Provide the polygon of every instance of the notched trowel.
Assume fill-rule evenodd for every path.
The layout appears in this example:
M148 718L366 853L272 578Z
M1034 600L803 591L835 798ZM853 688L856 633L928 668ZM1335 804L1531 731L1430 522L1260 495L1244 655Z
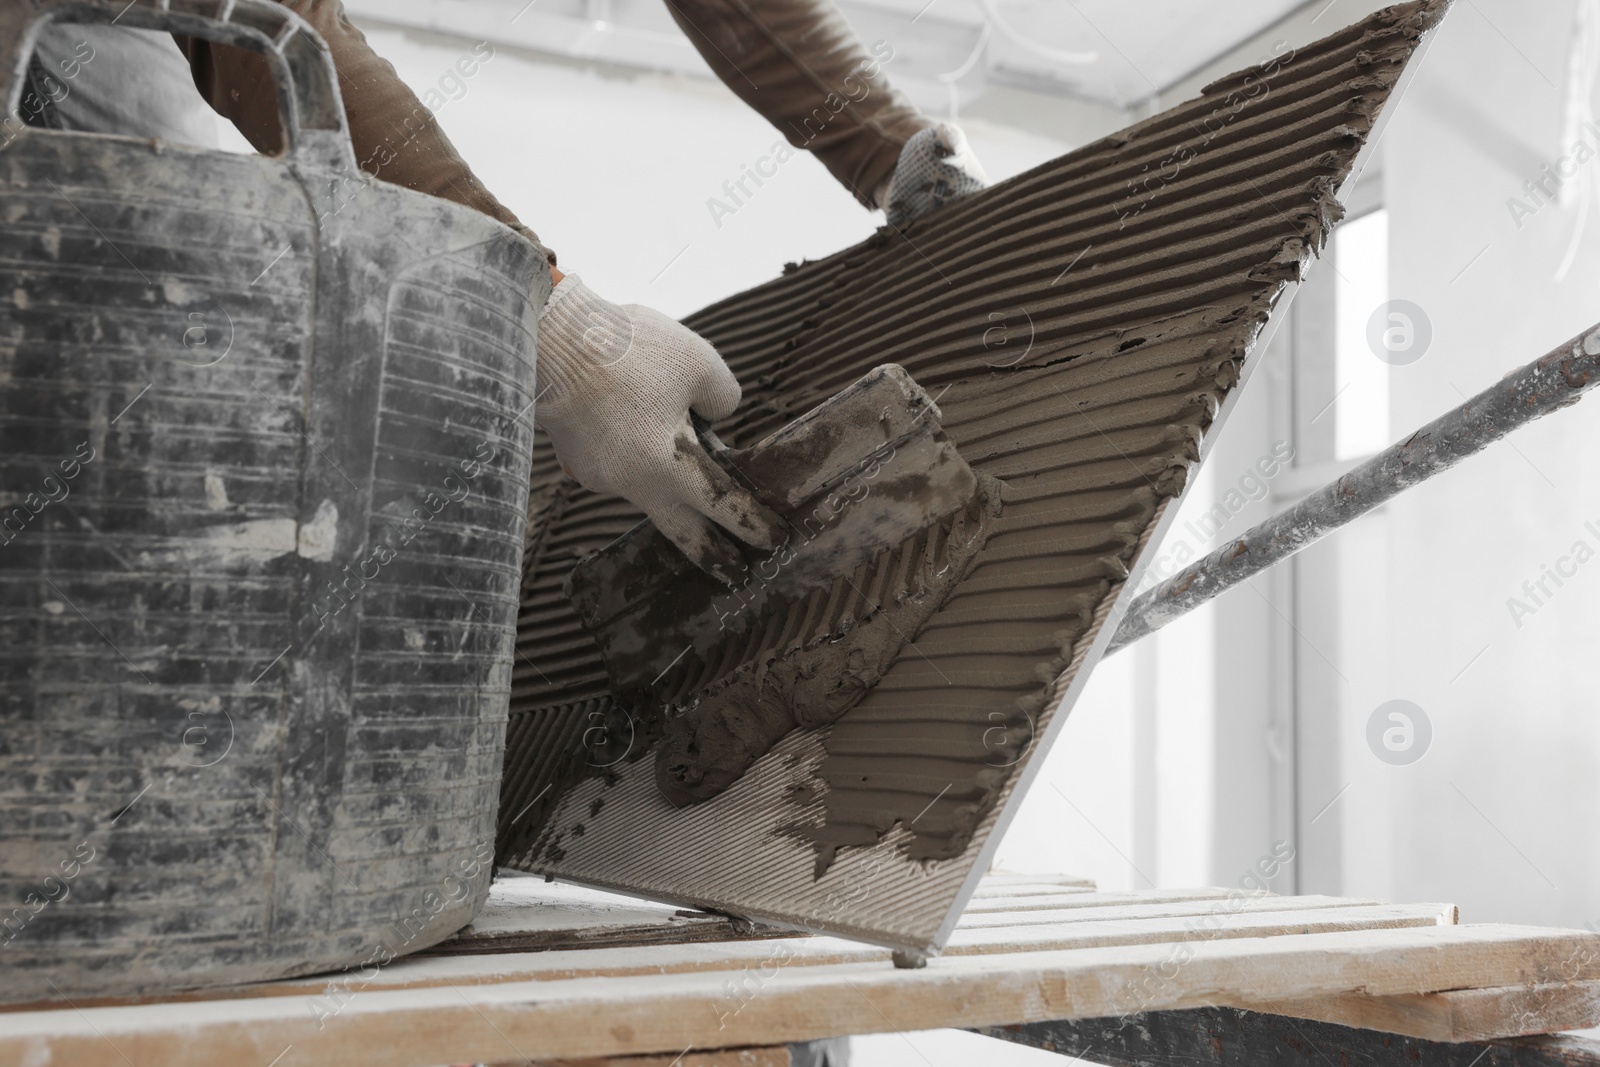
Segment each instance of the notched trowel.
M752 551L740 584L730 588L695 567L647 520L577 565L565 589L583 623L599 643L616 698L628 707L648 700L660 706L688 707L726 676L798 648L815 619L799 617L807 596L844 581L865 599L857 573L897 547L978 507L980 480L944 434L934 402L900 365L885 364L750 448L730 449L702 430L707 450L739 482L786 520L791 530L786 543L770 553ZM658 778L669 798L680 804L715 794L738 774L717 773L707 784L693 768L672 780L694 787L687 792ZM776 721L754 732L774 738L741 742L751 760L797 721L806 726L829 720L818 708L791 707L791 722ZM880 588L884 600L905 596L902 581ZM946 529L927 549L936 555L951 539ZM773 638L785 629L794 633L787 646Z

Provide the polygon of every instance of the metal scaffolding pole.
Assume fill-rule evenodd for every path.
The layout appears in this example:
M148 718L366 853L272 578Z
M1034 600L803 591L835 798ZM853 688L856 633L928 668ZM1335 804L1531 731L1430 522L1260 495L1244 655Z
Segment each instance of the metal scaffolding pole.
M1600 381L1600 335L1599 324L1533 362L1510 373L1499 382L1325 486L1143 594L1132 602L1108 649L1107 655L1137 641L1263 570L1286 559L1414 485L1440 473L1541 416L1575 403Z

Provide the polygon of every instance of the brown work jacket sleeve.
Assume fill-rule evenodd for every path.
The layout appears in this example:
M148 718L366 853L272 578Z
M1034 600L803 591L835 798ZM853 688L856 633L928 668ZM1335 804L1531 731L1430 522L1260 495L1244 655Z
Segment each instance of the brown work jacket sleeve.
M890 43L878 40L869 52L832 0L665 0L671 15L722 82L781 132L792 146L811 151L864 206L875 206L875 192L895 172L902 147L919 131L934 124L888 83L883 69L896 56Z
M480 183L435 120L432 113L401 80L393 66L373 52L362 33L346 17L341 0L277 0L309 22L328 43L337 73L356 158L363 171L383 180L471 207L504 223L538 245L553 266L556 256ZM259 52L180 36L177 43L189 60L196 86L215 111L232 122L259 152L278 155L284 148L284 136L270 64Z

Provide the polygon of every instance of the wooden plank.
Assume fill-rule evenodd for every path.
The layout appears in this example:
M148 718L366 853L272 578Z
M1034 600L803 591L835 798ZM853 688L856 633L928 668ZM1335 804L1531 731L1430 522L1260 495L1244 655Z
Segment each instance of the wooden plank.
M1091 879L1070 876L1028 875L1005 872L991 872L985 875L973 895L978 896L1006 893L1010 894L1033 893L1054 893L1071 888L1094 890L1097 884Z
M496 892L480 920L457 936L428 951L426 955L509 952L617 946L789 938L797 935L771 927L754 926L726 917L681 911L665 905L643 904L596 891L549 893L550 888L525 878L534 884ZM1268 894L1227 899L1224 890L1113 896L1090 894L1070 907L977 912L965 915L946 951L980 951L984 941L964 934L973 930L1114 921L1135 922L1191 915L1204 926L1222 925L1230 915L1258 912L1393 907L1379 902L1326 896L1285 897ZM995 940L996 945L1054 944L1072 948L1071 934L1058 938ZM1151 926L1146 941L1165 938L1172 924ZM1404 907L1434 909L1454 915L1450 905L1412 905ZM601 899L592 912L584 893ZM1374 918L1368 925L1387 926L1395 923ZM1317 923L1319 929L1341 928L1337 924ZM1290 922L1284 932L1296 932Z
M838 939L803 935L781 941L554 950L432 958L420 955L397 961L357 985L361 991L476 985L524 981L547 981L720 971L733 981L778 959L789 968L854 963L889 963L889 950ZM1454 907L1449 905L1382 905L1375 907L1329 909L1322 912L1265 912L1218 918L1217 925L1196 925L1193 917L1180 916L1130 923L1124 919L1059 927L1029 927L955 931L945 956L964 956L1096 948L1157 943L1173 945L1227 938L1255 938L1353 930L1432 926L1454 920ZM268 996L319 998L342 996L341 976L322 975L237 987L226 991L229 998ZM219 994L203 991L160 998L79 1000L80 1008L154 1002L181 1003L203 1001Z
M569 884L513 874L497 880L484 907L471 925L427 952L431 954L495 952L771 938L793 936L793 932L714 913L694 911ZM1019 886L1023 892L994 896L969 912L1039 909L1121 902L1210 898L1225 895L1225 890L1207 889L1099 896L1083 879L1067 878L1062 885L1038 883ZM1019 883L1001 876L996 888Z
M726 917L719 917L703 922L692 918L680 924L669 925L647 924L635 927L608 927L589 931L578 929L490 935L460 934L416 954L420 956L457 955L593 948L607 946L643 946L702 942L723 943L741 940L765 940L796 937L794 931Z
M730 1049L705 1052L688 1051L676 1056L668 1054L643 1056L547 1059L511 1061L490 1065L488 1067L791 1067L790 1049L786 1046L775 1047Z
M1123 1018L1098 1018L980 1029L980 1033L1114 1067L1328 1067L1375 1067L1404 1064L1408 1067L1600 1067L1600 1042L1565 1035L1480 1043L1442 1043L1322 1022L1255 1013L1229 1008L1150 1012Z
M1197 917L1181 916L1134 921L1110 921L958 931L954 932L944 955L990 954L1158 943L1176 947L1189 943L1231 938L1275 938L1334 932L1423 927L1453 924L1455 909L1450 905L1382 905L1331 909L1313 909Z
M1083 886L1094 888L1097 884L1092 878L1070 874L1048 873L1044 874L993 869L984 875L982 880L984 884L997 885L1026 882L1066 886Z
M517 949L730 939L758 936L794 936L772 927L754 927L743 920L623 897L615 894L531 878L516 878L495 884L487 904L473 924L435 950L494 951L497 945L515 945ZM1379 904L1376 900L1320 896L1285 897L1268 894L1241 897L1219 888L1103 893L1078 888L1066 896L1058 893L991 897L966 912L959 926L971 927L1123 917L1107 909L1126 908L1126 917L1200 914L1229 900L1223 910L1289 910L1293 908ZM628 934L638 934L638 941L625 940ZM1281 901L1276 907L1262 902Z
M848 1038L841 1038L776 1047L730 1049L701 1052L688 1050L676 1056L667 1055L611 1057L502 1062L487 1067L841 1067L848 1062Z
M838 939L797 935L775 943L754 941L623 947L614 945L581 949L559 948L453 956L449 961L420 954L398 961L357 983L361 990L412 988L520 981L545 981L721 970L735 976L780 957L788 967L889 961L888 950ZM1262 911L1212 915L1201 912L1135 920L1114 910L1105 921L1046 926L1028 925L955 932L945 954L951 956L1181 942L1434 925L1455 921L1452 905L1379 905L1282 912ZM229 999L263 996L339 997L348 978L322 975L235 987L225 991ZM189 1004L219 995L212 990L152 997L79 999L80 1008L160 1002ZM1257 907L1270 902L1290 902L1308 898L1256 897ZM2 1011L50 1005L20 1005Z
M1104 893L1081 888L1064 888L1054 892L1033 894L974 896L963 909L963 915L978 911L986 911L998 909L1061 906L1070 906L1070 902L1087 897L1106 899L1127 898L1128 894ZM1064 903L1052 904L1053 900Z
M512 874L500 876L492 885L488 899L469 929L491 932L509 928L521 931L544 928L592 927L617 924L634 925L650 922L669 923L682 914L682 910L673 905L644 900L561 882L548 882L542 878Z
M1031 910L975 914L964 917L958 929L974 930L997 926L1068 925L1077 922L1107 920L1139 921L1180 916L1222 916L1254 912L1285 912L1307 910L1335 910L1356 907L1383 906L1383 901L1327 896L1281 896L1265 894L1257 896L1171 901L1109 901L1100 905L1078 908ZM1423 906L1440 911L1455 911L1452 905L1428 904Z
M548 883L536 877L509 877L496 882L484 907L471 925L427 951L429 955L597 947L607 945L635 945L710 942L794 936L793 932L728 916L680 908L563 883Z
M1600 1026L1600 982L1565 982L1505 988L1475 989L1375 998L1356 993L1309 999L1265 1001L1229 1000L1229 1006L1263 1012L1406 1035L1433 1041L1454 1043L1539 1034Z
M1084 889L1064 889L1053 893L1014 894L974 896L963 911L963 916L999 910L1024 910L1060 907L1093 906L1109 903L1144 901L1153 902L1222 898L1228 891L1219 889L1121 891L1096 891Z
M1359 990L1380 996L1573 980L1600 981L1600 935L1483 924L1210 941L1187 946L1157 945L938 958L922 970L898 971L877 962L789 968L782 959L743 973L740 987L723 970L621 977L359 990L320 1019L302 997L269 996L190 1003L180 1013L165 1004L0 1013L0 1062L71 1064L75 1067L198 1067L221 1063L272 1063L285 1067L335 1062L380 1062L395 1067L503 1060L534 1048L544 1057L646 1054L780 1044L842 1034L957 1026L978 1027L1202 1006L1244 991L1265 999L1301 999ZM414 964L434 968L480 961L443 957ZM728 946L673 946L701 952Z
M738 981L780 959L784 968L822 967L845 964L889 964L889 950L833 938L800 936L777 942L598 948L578 951L544 951L468 957L413 957L393 963L359 986L364 991L479 985L526 981L555 982L589 978L616 979L638 976L721 972L725 981ZM1228 938L1255 938L1366 929L1437 926L1448 917L1433 905L1382 905L1375 908L1333 909L1327 912L1263 913L1228 917L1218 928L1193 926L1191 916L1131 923L1119 920L1059 927L1030 927L955 933L945 957L1011 954L1157 944L1171 945ZM325 996L338 977L316 976L261 984L229 991L230 996ZM211 994L198 994L184 999L199 1000ZM1307 914L1323 918L1308 922Z

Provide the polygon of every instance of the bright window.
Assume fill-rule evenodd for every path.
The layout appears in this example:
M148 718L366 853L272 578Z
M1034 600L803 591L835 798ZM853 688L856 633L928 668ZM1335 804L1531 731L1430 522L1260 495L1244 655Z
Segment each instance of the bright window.
M1382 208L1345 222L1335 231L1334 263L1337 268L1335 313L1336 403L1336 458L1344 460L1378 452L1391 443L1389 420L1389 365L1374 351L1369 339L1369 324L1388 300L1388 212Z

